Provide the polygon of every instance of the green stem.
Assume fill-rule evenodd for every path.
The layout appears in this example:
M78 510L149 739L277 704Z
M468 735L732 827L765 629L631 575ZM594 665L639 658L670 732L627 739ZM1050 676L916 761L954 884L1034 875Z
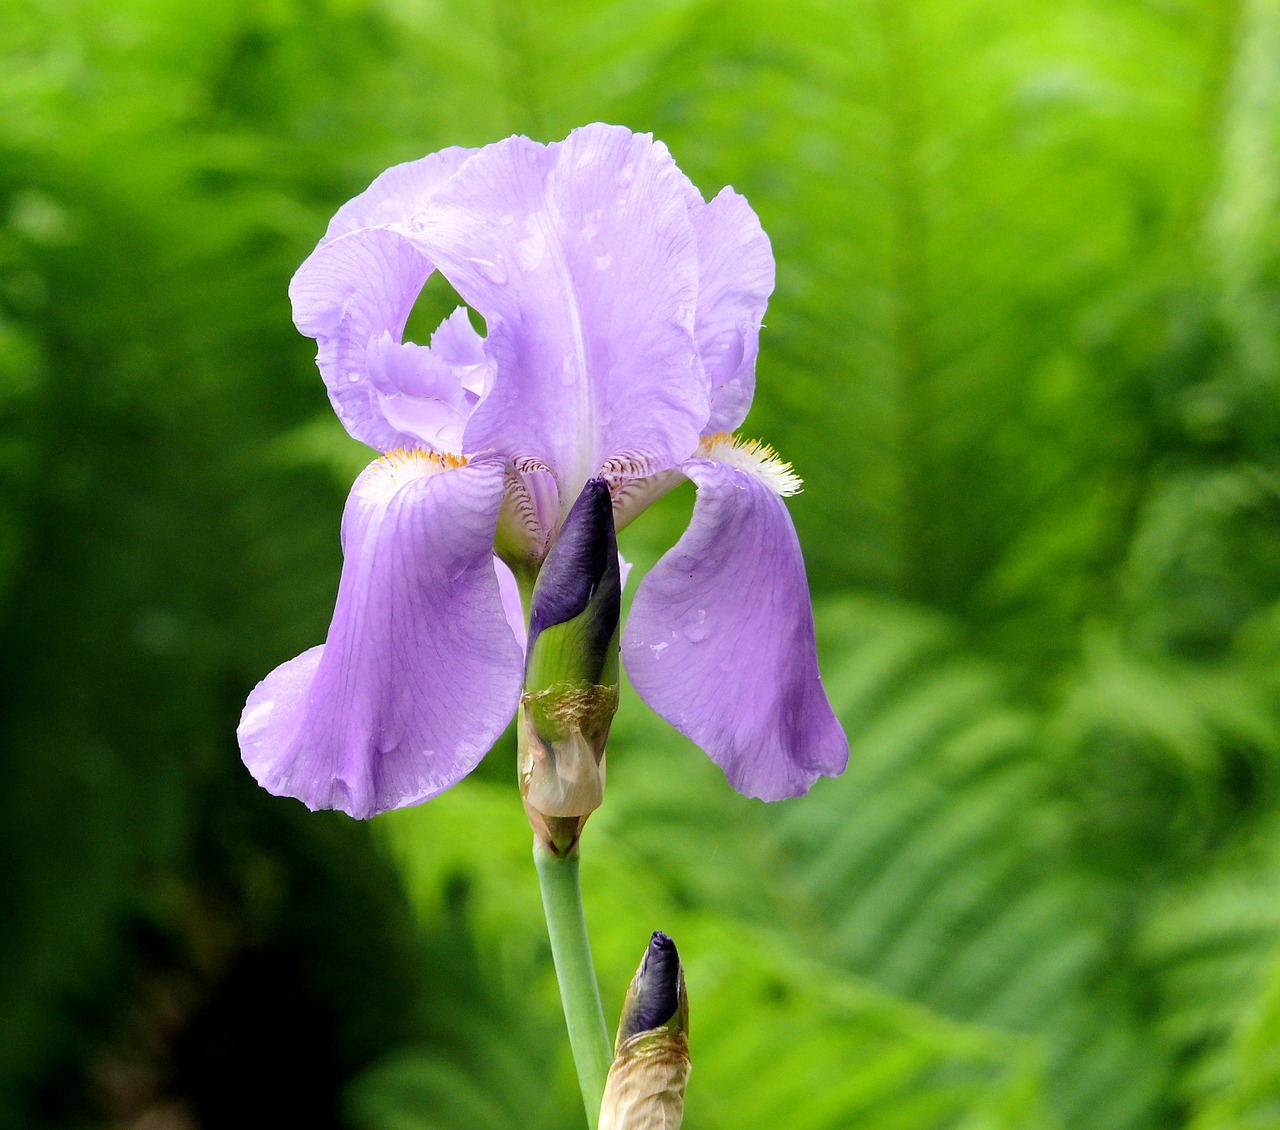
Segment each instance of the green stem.
M612 1061L612 1047L608 1036L592 961L583 913L579 880L579 854L576 847L565 856L555 855L535 837L534 857L539 879L552 951L572 1050L589 1126L596 1130L607 1074Z

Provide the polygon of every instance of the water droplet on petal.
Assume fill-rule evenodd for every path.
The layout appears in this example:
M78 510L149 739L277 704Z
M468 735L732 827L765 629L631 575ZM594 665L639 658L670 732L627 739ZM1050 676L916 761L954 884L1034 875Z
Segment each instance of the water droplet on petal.
M505 267L500 263L481 258L468 258L468 262L473 264L476 268L487 280L496 285L505 285L508 277Z
M402 742L402 735L403 726L393 717L385 721L376 736L375 741L376 747L379 753L386 754L394 752Z
M635 163L629 162L621 169L617 175L617 184L621 187L625 187L631 184L634 179L635 173Z
M275 705L274 700L268 700L258 704L244 716L240 726L247 730L265 722L272 712Z
M612 265L612 256L609 252L595 257L594 261L596 269L602 271L606 270Z
M707 639L711 633L711 626L707 622L707 614L705 609L698 609L691 612L686 616L683 631L686 639L693 643L699 643Z
M358 371L350 371L347 375L348 380L353 383L358 382L361 378L361 373Z
M545 251L545 237L540 229L534 228L527 237L516 244L516 251L523 269L527 271L532 271L537 269L543 259Z

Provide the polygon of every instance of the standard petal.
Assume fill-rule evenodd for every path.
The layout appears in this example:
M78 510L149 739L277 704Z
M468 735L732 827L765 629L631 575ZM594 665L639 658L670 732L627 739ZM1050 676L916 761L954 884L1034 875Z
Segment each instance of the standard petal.
M575 131L566 141L545 147L519 136L486 148L467 161L431 199L430 206L408 233L488 324L487 352L497 365L493 388L466 425L466 451L490 450L541 461L558 473L562 515L583 486L612 457L655 470L680 462L695 449L709 410L708 392L693 336L698 283L697 245L680 174L664 146L623 129L598 125Z
M342 206L330 222L321 243L325 243L359 229L405 223L425 207L430 197L476 150L458 147L450 147L416 160L391 167L378 176L366 190Z
M460 308L433 333L430 347L401 342L387 332L370 340L365 355L368 380L375 392L376 407L390 426L438 452L461 452L465 424L488 383L489 365L483 353L483 341L470 325L464 308Z
M402 235L385 228L367 228L324 243L301 266L290 284L295 323L301 332L318 340L317 363L339 418L352 436L381 451L425 446L435 450L459 450L463 428L488 378L479 336L456 313L436 331L431 348L401 341L404 327L419 292L434 268L418 247Z
M484 384L482 357L457 358L452 345L468 329L451 317L437 332L443 348L430 351L401 342L404 327L417 296L434 268L418 247L390 228L410 225L432 196L475 151L455 147L385 170L365 191L338 209L316 249L294 276L290 288L296 326L319 343L317 362L338 416L354 437L382 451L424 445L436 450L458 450L463 425ZM459 418L449 396L423 397L398 387L397 378L424 370L447 374L450 385L461 385L475 393ZM473 330L468 346L480 344Z
M477 764L515 712L523 660L503 609L490 549L502 494L503 467L495 461L451 468L436 456L412 451L376 461L352 489L343 520L344 565L335 612L326 643L277 668L251 693L238 732L243 759L257 780L272 793L300 798L311 808L337 808L359 818L424 801L456 783Z
M640 583L627 623L622 648L623 661L634 686L651 707L712 756L737 791L770 801L804 793L819 775L838 775L847 763L848 743L825 696L818 671L813 620L800 545L782 499L752 472L704 459L693 459L684 468L699 490L689 530Z
M726 187L709 204L691 209L697 237L700 280L696 319L696 336L711 392L711 413L704 430L706 434L734 431L745 419L754 394L756 361L762 320L775 280L774 261L769 241L746 199Z
M484 350L484 340L472 326L466 308L459 306L443 322L432 335L431 346L433 353L443 361L454 367L461 387L478 398L486 393L491 383L492 371Z
M381 394L369 375L369 345L388 334L398 343L413 305L433 267L420 250L408 240L386 229L366 229L346 235L318 247L293 276L289 290L296 326L302 334L317 339L317 363L338 417L353 437L381 451L415 446L415 437L390 423L381 407Z

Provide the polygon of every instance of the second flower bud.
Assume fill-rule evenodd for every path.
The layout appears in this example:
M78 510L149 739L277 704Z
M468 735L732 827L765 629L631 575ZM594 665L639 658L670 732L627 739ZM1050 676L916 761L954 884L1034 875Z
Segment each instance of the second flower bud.
M518 718L518 773L524 804L535 833L554 853L566 854L574 849L587 818L603 801L605 747L619 697L618 631L621 603L621 583L611 495L605 480L590 479L569 512L539 572L532 595L524 686Z

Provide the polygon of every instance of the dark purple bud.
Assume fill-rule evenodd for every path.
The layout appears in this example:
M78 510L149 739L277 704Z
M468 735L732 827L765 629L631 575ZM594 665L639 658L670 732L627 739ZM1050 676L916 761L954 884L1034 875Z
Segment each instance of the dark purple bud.
M599 478L589 480L569 512L541 568L532 597L527 651L526 690L537 691L556 683L568 682L589 685L616 682L617 633L621 602L621 588L612 500L607 482Z
M645 955L633 980L621 1018L618 1037L619 1044L637 1034L669 1025L681 1011L684 990L681 963L674 940L658 930L653 934Z
M609 1071L600 1113L599 1130L616 1130L682 1126L685 1094L690 1072L688 1036L689 1007L677 948L666 934L655 932L630 986L622 1010L613 1063Z

